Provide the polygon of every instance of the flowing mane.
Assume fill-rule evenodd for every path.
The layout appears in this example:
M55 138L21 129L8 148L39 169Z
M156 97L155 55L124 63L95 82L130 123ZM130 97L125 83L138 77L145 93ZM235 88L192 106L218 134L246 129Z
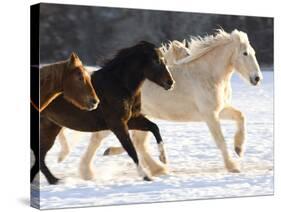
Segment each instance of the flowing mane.
M62 61L51 64L45 65L41 67L40 68L40 86L44 89L53 89L56 85L58 81L62 79L62 76L68 61L69 60L64 60L66 61ZM48 90L45 92L48 93Z
M168 52L171 47L172 49L172 41L167 42L169 43L162 43L160 48L159 49L164 56L167 52Z
M199 58L209 52L215 48L229 43L235 40L239 41L239 43L249 43L248 37L246 33L242 32L243 31L234 30L230 33L225 32L223 29L216 29L216 32L212 35L208 35L204 37L199 36L191 37L190 40L187 45L190 53L190 56L187 57L182 59L183 60L178 61L179 64L185 62L183 63L188 63L193 61Z
M41 83L42 87L46 87L44 86L46 83L50 83L53 84L57 82L59 78L60 80L62 77L63 72L68 61L66 60L64 61L62 61L51 64L45 65L41 67L40 68L40 85ZM56 85L51 85L53 86L49 86L47 87L52 87Z
M136 60L140 60L144 58L152 57L155 52L155 48L156 48L154 44L144 41L140 41L139 43L132 47L122 49L119 51L117 53L114 57L115 58L105 61L104 63L99 71L114 71L118 72L124 69L124 65L134 62Z

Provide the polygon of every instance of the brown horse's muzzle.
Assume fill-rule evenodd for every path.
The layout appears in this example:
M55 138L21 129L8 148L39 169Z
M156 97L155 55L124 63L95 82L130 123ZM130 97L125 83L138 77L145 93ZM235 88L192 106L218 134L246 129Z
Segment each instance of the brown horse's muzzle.
M100 101L99 100L95 98L92 98L88 100L88 109L86 110L90 111L95 110L98 106Z

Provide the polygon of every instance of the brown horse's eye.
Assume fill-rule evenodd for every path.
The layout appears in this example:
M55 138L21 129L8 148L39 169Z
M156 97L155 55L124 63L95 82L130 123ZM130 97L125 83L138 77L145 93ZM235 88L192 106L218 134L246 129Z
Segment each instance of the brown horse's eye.
M78 80L81 81L83 81L83 76L81 72L79 71L77 71L76 75Z

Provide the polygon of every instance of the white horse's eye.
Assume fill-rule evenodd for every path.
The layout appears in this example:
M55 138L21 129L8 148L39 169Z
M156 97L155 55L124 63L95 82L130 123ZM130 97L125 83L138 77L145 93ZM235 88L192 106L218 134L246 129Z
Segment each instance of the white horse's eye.
M248 52L243 52L244 57L245 56L248 56Z

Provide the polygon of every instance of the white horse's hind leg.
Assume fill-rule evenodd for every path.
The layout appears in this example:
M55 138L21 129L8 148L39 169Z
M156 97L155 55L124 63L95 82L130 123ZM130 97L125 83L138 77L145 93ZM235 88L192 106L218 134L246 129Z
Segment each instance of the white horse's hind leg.
M58 135L59 142L61 146L61 150L58 157L58 162L61 162L69 155L70 151L70 147L68 142L64 134L64 132L62 129L61 131Z
M148 132L144 131L133 131L132 134L132 139L135 147L137 151L142 165L146 167L151 172L149 173L153 176L156 176L161 175L169 173L168 172L167 168L156 161L151 157L149 151L147 143L149 140L150 135Z
M124 147L110 147L106 149L104 153L104 155L117 155L122 153L126 151L122 148Z
M80 176L85 180L89 180L93 179L94 175L91 162L92 162L93 158L95 155L98 148L102 142L102 140L110 134L110 131L99 131L101 132L96 132L92 133L92 134L89 145L85 153L82 157L80 163L79 172L80 170Z
M225 119L231 120L235 120L237 123L237 130L235 134L234 143L235 152L236 152L238 156L242 157L244 153L245 149L246 131L246 120L243 113L240 111L231 106L228 106L222 110L220 114L220 118Z
M217 147L221 150L225 165L228 171L233 172L240 172L240 168L238 164L231 158L228 152L226 143L225 142L224 136L223 136L218 116L214 114L207 116L206 122L213 137L216 143Z

